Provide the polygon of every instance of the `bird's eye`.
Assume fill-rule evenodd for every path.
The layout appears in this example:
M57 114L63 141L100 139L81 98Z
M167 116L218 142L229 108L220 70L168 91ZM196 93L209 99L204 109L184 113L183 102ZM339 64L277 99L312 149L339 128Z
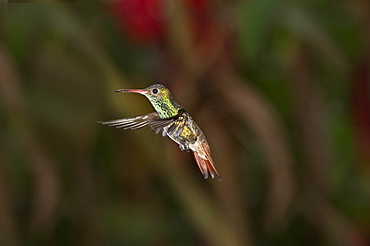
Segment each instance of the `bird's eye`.
M158 93L158 89L153 89L152 92L153 94L157 94Z

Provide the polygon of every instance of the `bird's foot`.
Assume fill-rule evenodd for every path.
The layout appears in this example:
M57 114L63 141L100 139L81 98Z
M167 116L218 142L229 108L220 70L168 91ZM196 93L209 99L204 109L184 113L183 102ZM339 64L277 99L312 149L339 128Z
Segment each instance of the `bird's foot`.
M191 149L187 146L183 145L179 145L180 150L183 151L189 152L190 150Z

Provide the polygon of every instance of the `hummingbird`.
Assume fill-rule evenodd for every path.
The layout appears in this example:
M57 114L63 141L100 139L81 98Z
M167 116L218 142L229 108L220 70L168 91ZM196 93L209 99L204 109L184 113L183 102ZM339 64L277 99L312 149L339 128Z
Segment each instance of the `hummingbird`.
M99 123L126 130L134 130L149 126L151 130L158 134L160 134L164 137L168 137L178 144L181 151L192 151L197 164L204 178L207 179L210 175L212 179L216 178L221 181L222 180L215 167L211 155L210 147L202 131L192 118L178 103L174 101L168 88L160 84L155 84L143 89L120 89L115 92L123 93L137 93L143 95L148 99L155 110L155 112L131 118L126 118L103 122L99 121Z

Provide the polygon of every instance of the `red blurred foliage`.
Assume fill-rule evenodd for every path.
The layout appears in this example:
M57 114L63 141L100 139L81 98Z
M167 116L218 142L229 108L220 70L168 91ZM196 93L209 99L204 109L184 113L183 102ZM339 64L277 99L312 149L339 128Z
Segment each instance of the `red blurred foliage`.
M370 67L370 59L365 59L356 69L352 83L352 106L355 140L355 145L357 158L360 163L370 165L370 73L368 68Z
M172 13L171 10L172 7L170 3L164 0L116 0L109 5L114 18L116 19L123 33L133 41L141 44L156 43L164 43L166 40L166 22ZM194 39L194 41L198 39L210 24L210 7L213 0L181 0L180 2L184 8L185 13L188 18L188 23Z
M164 2L161 0L119 0L111 3L110 8L114 17L117 21L123 32L125 34L135 42L144 43L160 42L164 37L164 18L165 20Z
M186 11L189 18L189 24L193 33L192 34L194 39L196 40L200 38L204 32L204 31L209 29L212 26L211 15L212 0L182 0Z

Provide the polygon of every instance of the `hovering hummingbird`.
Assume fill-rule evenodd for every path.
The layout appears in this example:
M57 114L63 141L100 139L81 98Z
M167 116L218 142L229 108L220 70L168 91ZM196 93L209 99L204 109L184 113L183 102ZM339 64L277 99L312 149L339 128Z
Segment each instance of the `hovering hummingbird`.
M192 151L198 166L205 179L210 175L212 179L216 177L221 181L222 180L215 167L211 156L210 147L202 131L189 114L177 103L173 99L169 90L164 86L159 84L155 84L143 89L120 89L115 92L138 93L146 96L154 108L156 112L131 118L127 118L103 122L98 122L100 123L119 128L134 130L139 129L143 127L148 126L158 134L160 133L163 137L167 136L177 143L182 151Z

